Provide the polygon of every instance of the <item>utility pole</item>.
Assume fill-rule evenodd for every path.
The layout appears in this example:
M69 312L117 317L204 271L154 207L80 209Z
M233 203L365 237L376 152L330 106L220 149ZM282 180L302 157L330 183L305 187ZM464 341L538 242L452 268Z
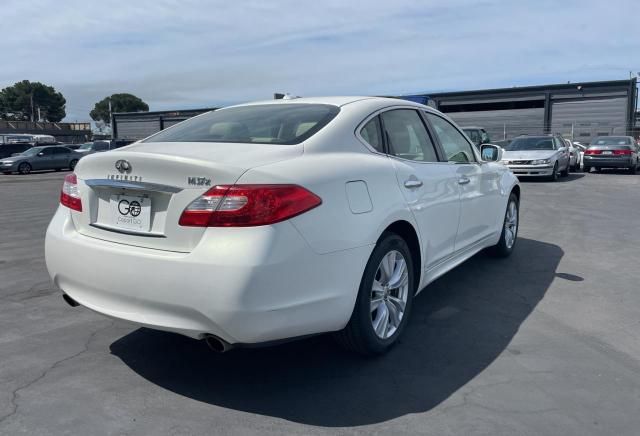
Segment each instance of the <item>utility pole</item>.
M31 114L31 120L33 123L34 119L34 112L33 95L33 90L30 95Z

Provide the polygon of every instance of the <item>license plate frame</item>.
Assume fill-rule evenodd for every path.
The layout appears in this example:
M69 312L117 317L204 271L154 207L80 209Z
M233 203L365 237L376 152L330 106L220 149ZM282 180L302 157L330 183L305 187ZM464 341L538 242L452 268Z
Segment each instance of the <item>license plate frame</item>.
M613 155L613 151L607 150L605 150L600 154L605 155Z
M111 224L114 228L129 231L148 233L151 228L151 200L148 196L140 195L111 195L109 205L111 212Z

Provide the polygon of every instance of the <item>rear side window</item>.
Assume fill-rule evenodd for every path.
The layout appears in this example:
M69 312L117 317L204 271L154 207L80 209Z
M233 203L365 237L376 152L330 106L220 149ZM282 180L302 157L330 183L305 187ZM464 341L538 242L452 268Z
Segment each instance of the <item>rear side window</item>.
M360 134L363 139L377 151L383 153L383 143L381 133L380 118L377 116L372 119L361 129Z
M471 145L467 140L453 125L443 118L429 113L425 114L432 125L443 149L449 162L466 163L477 161Z
M254 105L235 107L215 111L193 118L155 135L143 142L212 142L278 144L297 144L312 136L333 119L339 113L339 108L333 105L295 103L291 104L276 104Z
M438 158L432 141L420 116L417 111L409 109L399 109L387 111L381 114L384 131L386 136L389 149L389 154L405 159L426 162L437 162Z

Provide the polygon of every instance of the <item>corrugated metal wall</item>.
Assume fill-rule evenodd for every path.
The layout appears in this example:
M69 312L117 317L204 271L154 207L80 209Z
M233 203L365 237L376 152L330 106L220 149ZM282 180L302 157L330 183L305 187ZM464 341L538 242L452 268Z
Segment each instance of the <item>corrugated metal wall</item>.
M611 135L626 135L627 128L625 120L628 100L625 96L621 98L595 99L588 99L576 101L553 101L552 106L552 132L561 134L570 138L573 128L573 140L589 142L594 136Z
M544 108L528 108L526 109L515 109L461 112L451 112L446 114L460 126L479 126L485 128L493 140L498 140L503 139L506 128L506 138L512 138L521 134L527 134L534 135L543 133L544 125Z
M141 119L120 117L122 118L117 118L117 139L134 139L136 140L144 138L160 130L160 117L153 119Z

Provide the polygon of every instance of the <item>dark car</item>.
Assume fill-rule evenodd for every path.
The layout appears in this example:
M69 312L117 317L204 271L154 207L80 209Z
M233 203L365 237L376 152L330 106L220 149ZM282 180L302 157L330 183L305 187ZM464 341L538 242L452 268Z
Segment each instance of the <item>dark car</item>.
M74 144L60 143L62 144L57 144L59 145L68 148L72 150L76 150L83 144Z
M32 147L32 144L26 143L6 143L4 144L0 144L0 159L2 159L10 157L14 154L18 154L22 153Z
M27 174L34 170L42 170L53 169L58 171L62 169L69 169L73 170L78 161L78 157L76 153L68 148L60 146L37 146L28 149L20 154L0 160L0 171L6 174L17 172L21 174Z
M583 158L583 164L584 172L590 172L591 168L595 168L597 172L602 168L626 168L634 175L638 169L639 161L638 163L639 148L633 137L629 136L606 136L594 138L585 152Z
M481 145L487 143L491 143L491 140L488 134L484 128L475 126L469 126L465 127L461 127L464 132L475 145L479 147Z

